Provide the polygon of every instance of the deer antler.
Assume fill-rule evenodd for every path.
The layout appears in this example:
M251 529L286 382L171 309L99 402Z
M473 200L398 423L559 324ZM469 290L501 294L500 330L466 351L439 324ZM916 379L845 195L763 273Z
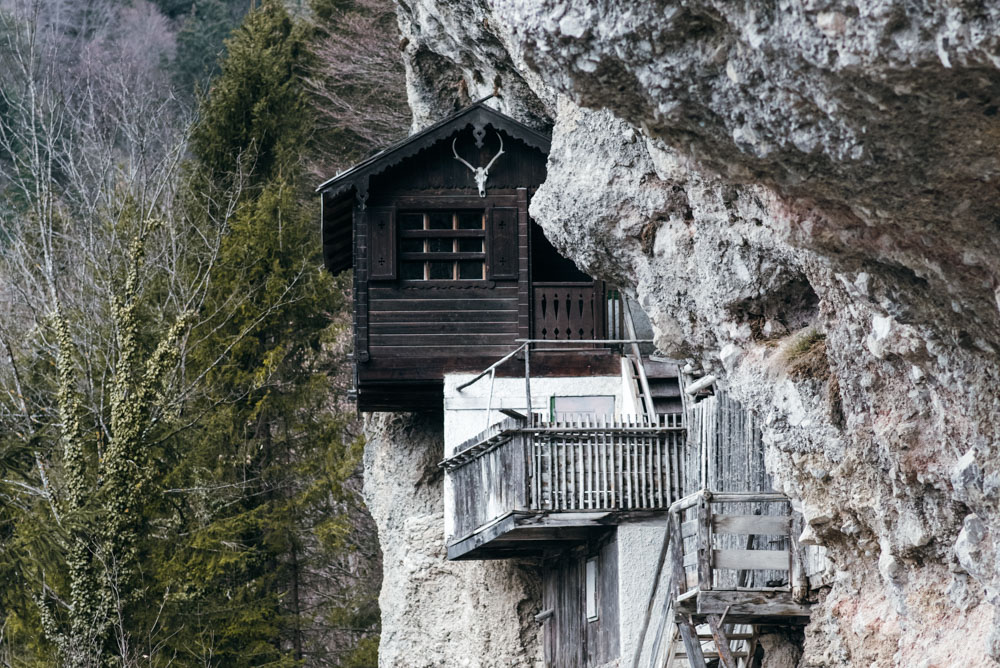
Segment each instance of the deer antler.
M476 168L458 155L457 150L455 146L457 139L457 137L453 139L452 146L455 159L459 161L469 168L471 171L476 172Z
M504 154L502 137L498 131L497 136L500 142L500 149L498 153L494 156L485 168L486 171L488 172L496 160L503 154Z

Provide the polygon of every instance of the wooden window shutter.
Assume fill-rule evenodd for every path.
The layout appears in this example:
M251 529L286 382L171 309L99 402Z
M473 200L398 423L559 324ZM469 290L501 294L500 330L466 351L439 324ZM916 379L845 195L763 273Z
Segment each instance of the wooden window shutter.
M513 280L518 278L518 209L514 207L491 207L490 215L488 261L488 278L496 280Z
M395 210L391 207L372 207L367 210L369 238L370 260L369 280L393 280L397 279L396 229Z

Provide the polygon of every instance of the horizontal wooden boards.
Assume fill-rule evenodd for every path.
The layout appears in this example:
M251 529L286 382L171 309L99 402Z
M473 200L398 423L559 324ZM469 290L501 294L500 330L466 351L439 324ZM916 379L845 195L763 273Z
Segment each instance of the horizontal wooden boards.
M369 330L372 341L376 341L378 335L401 335L434 334L446 335L459 334L505 334L510 341L517 337L517 319L502 321L495 320L464 322L385 322L373 318L369 325ZM455 343L462 343L459 338Z
M517 312L514 308L506 310L471 310L465 311L443 310L417 310L369 312L370 324L399 323L466 323L489 322L512 322L517 323Z
M712 519L714 532L722 534L753 535L789 535L791 526L791 516L736 515L714 515Z
M441 380L445 373L478 373L515 349L517 343L493 348L483 348L464 350L462 355L457 355L447 349L423 349L410 354L399 355L404 350L399 347L370 350L371 358L369 362L358 364L358 384L374 381ZM611 350L597 349L591 351L572 353L532 353L531 358L531 374L533 378L550 376L573 377L617 375L620 371L620 357ZM500 366L497 371L498 377L524 377L524 360L515 358Z
M719 568L739 570L790 570L789 553L785 550L768 551L760 550L713 550L713 568Z
M517 287L515 283L492 284L484 282L471 285L406 286L393 285L371 286L369 294L369 352L372 359L391 358L403 362L414 358L422 363L415 368L420 378L441 377L446 370L437 362L428 362L427 357L475 357L488 359L484 365L464 366L470 370L481 370L516 347L515 339L518 335ZM401 378L413 377L403 373L392 377Z
M492 287L485 285L470 285L464 288L459 281L454 285L446 287L425 287L416 285L412 286L400 287L393 285L371 285L370 290L370 297L373 301L383 299L424 300L449 300L456 301L473 308L481 299L496 299L509 298L517 300L517 284L512 282L498 283Z
M408 334L377 334L371 330L369 338L369 351L372 356L376 355L379 348L394 347L417 348L438 348L446 355L449 349L502 346L513 345L516 338L516 332L484 333L466 333Z
M790 592L775 591L715 590L698 591L696 595L687 597L682 601L678 601L678 613L696 616L714 614L720 615L725 614L727 622L742 623L806 623L811 612L811 605L794 602Z
M433 412L439 415L443 409L443 382L394 382L392 383L359 385L357 398L359 411L366 412L389 411Z
M479 298L471 300L468 305L454 303L449 304L441 300L433 299L392 299L369 296L369 316L373 317L376 312L407 311L445 311L458 312L479 310L484 311L491 311L516 309L517 304L516 297L508 298Z

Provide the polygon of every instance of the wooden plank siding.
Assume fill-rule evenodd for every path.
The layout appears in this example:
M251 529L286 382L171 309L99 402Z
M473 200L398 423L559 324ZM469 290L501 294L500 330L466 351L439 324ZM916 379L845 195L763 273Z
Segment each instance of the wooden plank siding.
M484 525L505 515L511 511L527 507L527 485L525 479L525 461L526 435L514 434L506 441L477 457L466 465L453 470L450 474L454 503L454 524L455 538L462 539Z
M557 557L546 560L543 566L542 583L542 608L553 612L544 622L543 641L545 665L563 668L592 668L607 665L620 656L620 641L618 587L618 548L615 534L611 533L603 539L564 552ZM589 622L586 615L586 560L594 556L598 559L597 619Z
M532 226L529 214L530 198L546 177L547 136L478 104L366 160L322 185L324 262L331 271L354 268L354 359L358 410L434 410L443 403L440 390L445 373L481 371L533 335ZM595 348L592 355L571 351L531 353L533 376L583 376L619 372L615 351ZM569 325L584 338L606 338L606 303L588 296L586 322L559 323L560 339ZM486 166L499 152L501 135L504 152L491 167L482 197L468 167L454 157L453 150L474 166ZM552 274L545 281L585 281L587 277L562 278L567 269L544 254L534 260ZM440 215L452 213L453 226L442 225ZM347 244L349 215L353 232L352 244ZM473 220L480 211L484 215L481 229ZM536 251L547 241L536 233ZM422 227L414 223L416 213L424 215Z
M412 380L442 379L447 367L463 361L468 371L478 370L513 350L518 335L518 289L515 282L485 282L469 286L371 284L368 297L368 345L373 364L359 368L359 381L378 378L377 363L406 371L404 378Z

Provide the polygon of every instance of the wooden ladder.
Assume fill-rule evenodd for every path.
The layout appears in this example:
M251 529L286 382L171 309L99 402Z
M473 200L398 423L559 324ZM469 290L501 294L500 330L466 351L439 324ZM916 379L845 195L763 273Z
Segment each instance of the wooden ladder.
M718 668L758 668L755 658L757 647L757 626L745 624L722 624L718 615L709 615L706 623L697 625L690 620L678 619L674 625L674 633L667 650L662 668L704 668L708 666L718 666Z

